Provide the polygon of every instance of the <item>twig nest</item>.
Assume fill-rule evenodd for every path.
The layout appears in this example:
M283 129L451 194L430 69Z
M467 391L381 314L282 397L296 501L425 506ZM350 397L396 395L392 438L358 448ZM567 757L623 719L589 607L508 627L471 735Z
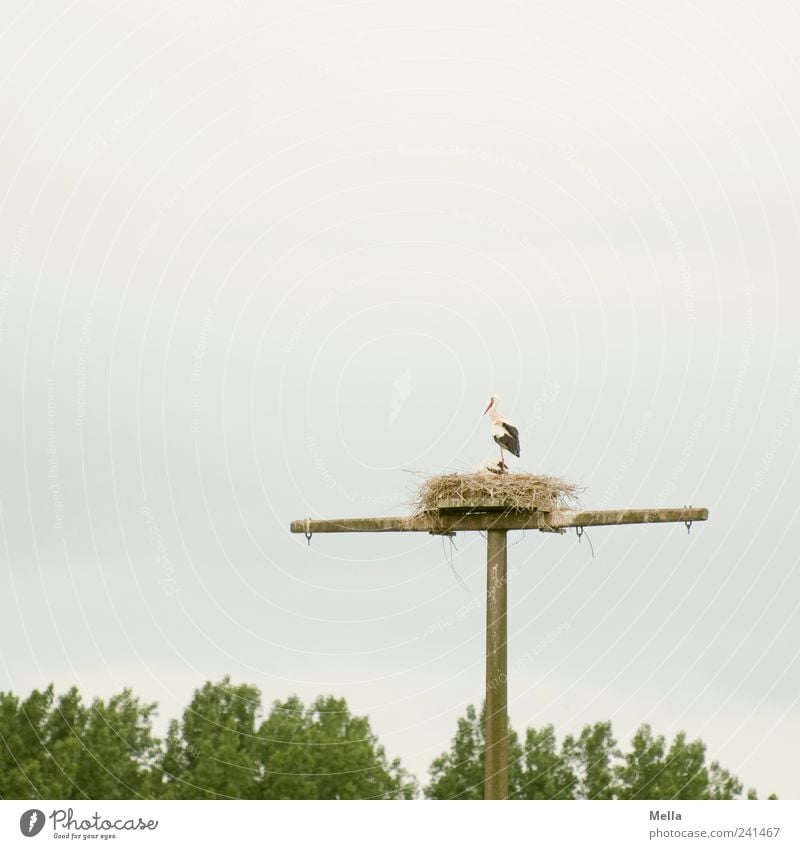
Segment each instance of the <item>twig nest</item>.
M550 511L558 509L571 509L577 506L578 495L583 488L555 477L525 473L492 474L486 471L468 474L450 474L431 476L422 483L414 504L416 513L428 513L440 510L444 504L451 508L461 502L467 508L485 502L511 510L533 510Z

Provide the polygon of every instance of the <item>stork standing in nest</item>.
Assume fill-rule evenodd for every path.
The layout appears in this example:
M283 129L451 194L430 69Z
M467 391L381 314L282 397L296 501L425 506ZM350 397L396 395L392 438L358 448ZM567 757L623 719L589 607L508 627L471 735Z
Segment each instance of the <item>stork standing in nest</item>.
M507 467L504 460L503 449L507 450L516 457L520 456L519 430L501 416L498 411L499 399L495 396L491 396L489 403L484 413L490 415L491 422L490 431L493 438L500 448L499 473L507 472Z

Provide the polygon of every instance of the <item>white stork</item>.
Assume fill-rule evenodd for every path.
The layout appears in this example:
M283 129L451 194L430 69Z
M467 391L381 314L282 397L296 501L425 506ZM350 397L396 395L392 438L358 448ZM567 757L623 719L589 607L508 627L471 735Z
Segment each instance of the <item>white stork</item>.
M507 469L503 455L504 448L517 457L520 456L519 432L517 428L502 417L497 410L499 399L495 396L491 396L489 403L483 415L489 413L491 421L490 432L495 441L500 447L500 474Z
M508 468L504 462L495 458L488 458L476 469L476 473L490 475L499 475L507 472Z

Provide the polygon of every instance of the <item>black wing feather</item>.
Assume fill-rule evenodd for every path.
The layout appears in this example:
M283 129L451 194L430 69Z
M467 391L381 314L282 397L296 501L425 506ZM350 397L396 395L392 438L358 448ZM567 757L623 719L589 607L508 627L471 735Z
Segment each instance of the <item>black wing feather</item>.
M520 457L520 448L519 433L518 429L514 426L504 422L503 426L506 432L503 436L494 438L496 442L515 456Z

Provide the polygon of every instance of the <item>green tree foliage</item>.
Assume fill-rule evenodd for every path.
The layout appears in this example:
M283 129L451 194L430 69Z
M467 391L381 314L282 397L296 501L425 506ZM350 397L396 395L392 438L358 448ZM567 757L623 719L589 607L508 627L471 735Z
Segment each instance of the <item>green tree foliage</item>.
M664 781L661 798L682 799L698 799L709 798L710 786L710 777L705 764L706 746L701 740L687 741L685 732L679 732L675 737L667 753L664 768ZM742 789L740 782L736 788L731 788L727 798L740 798Z
M257 725L261 711L261 695L258 689L249 685L232 685L228 676L217 684L208 682L195 693L180 722L173 720L169 725L162 764L164 779L159 795L163 798L196 799L231 798L259 799L259 768L257 738Z
M259 728L259 761L262 771L262 798L347 799L395 799L412 798L417 786L401 767L399 760L388 762L384 750L372 732L367 717L352 717L344 699L337 699L331 696L317 698L307 709L295 695L283 702L274 702L269 716Z
M739 798L742 792L743 785L737 778L724 769L715 761L710 765L708 773L709 777L708 790L706 798L722 800L735 798ZM755 791L751 789L748 793L748 798L756 798Z
M483 797L484 755L483 712L479 720L473 705L468 705L465 717L458 718L456 734L452 741L450 750L434 760L430 768L431 783L425 789L425 796L434 799L479 799Z
M0 693L0 798L90 798L123 799L152 796L153 790L153 767L158 755L158 742L151 734L151 719L156 705L142 704L127 689L105 702L97 698L87 708L75 687L56 699L52 685L42 692L36 690L23 702L9 693Z
M615 770L618 782L617 790L621 798L636 799L653 799L662 798L659 794L666 781L664 758L665 741L663 736L654 737L649 725L645 724L638 729L632 740L632 748L624 757L624 765L619 765Z
M208 682L195 692L181 719L170 722L164 741L155 738L152 727L156 705L142 703L127 689L105 701L97 699L86 705L75 687L57 696L52 685L23 699L9 693L0 693L0 799L117 799L140 798L214 799L408 799L417 795L417 785L397 760L389 761L366 717L352 716L345 700L323 695L307 706L296 696L274 702L265 717L260 690L250 684L233 684L227 676L218 683ZM637 730L626 753L619 750L609 722L597 722L558 743L553 726L526 729L523 741L509 728L509 795L521 799L741 799L743 784L715 761L707 765L705 745L679 732L670 745L645 724ZM433 799L479 799L483 798L484 715L470 705L459 721L450 749L432 762L426 796ZM745 797L757 798L752 788Z
M664 736L655 736L649 725L644 724L635 732L629 752L620 752L609 721L585 726L578 736L568 735L558 748L553 726L539 730L527 728L524 745L520 748L517 736L511 730L509 744L509 797L529 799L734 799L742 797L742 783L716 762L706 765L704 744L699 740L688 742L684 733L679 733L668 748ZM450 750L434 760L430 768L431 783L425 788L426 797L434 799L480 799L483 793L483 725L472 705L459 720ZM747 798L756 798L755 791L749 790Z
M510 798L529 799L571 798L570 789L575 779L562 757L556 752L554 731L551 725L539 732L529 728L523 748L515 731L509 727L509 794ZM484 711L478 716L473 705L468 705L465 717L459 718L456 734L452 741L450 750L435 760L430 768L431 782L425 789L426 797L433 799L482 799L484 795Z
M0 693L0 798L43 798L46 790L44 777L49 765L49 756L42 737L45 722L52 706L54 687L50 686L43 693L35 689L23 703L11 693Z
M532 728L527 729L524 748L523 771L523 784L518 798L531 799L574 799L574 788L578 780L564 752L558 752L555 731L551 724L538 731Z
M161 796L169 798L323 799L410 798L416 789L397 760L389 763L366 718L351 716L345 700L321 696L307 709L296 695L274 703L268 717L262 721L261 693L250 685L233 686L227 677L217 684L208 683L196 692L180 723L173 721L169 727L162 764L164 773Z
M573 798L582 799L608 799L615 798L615 788L613 774L612 761L619 756L612 733L610 722L600 722L585 727L577 738L569 735L565 738L562 750L564 759L574 774Z
M624 763L616 768L619 797L627 799L701 799L712 798L727 799L738 798L741 794L741 784L713 764L713 774L705 767L705 747L702 741L687 742L685 734L681 732L675 738L667 752L664 736L655 737L649 725L645 724L639 728L633 738L631 751L625 755ZM718 775L716 790L712 782L712 775Z

